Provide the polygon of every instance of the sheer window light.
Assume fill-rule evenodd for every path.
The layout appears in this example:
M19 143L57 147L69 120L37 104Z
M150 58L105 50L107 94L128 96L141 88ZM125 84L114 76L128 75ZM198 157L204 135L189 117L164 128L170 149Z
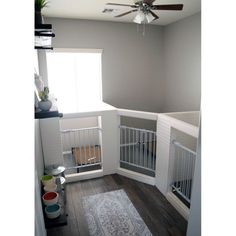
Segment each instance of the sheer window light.
M82 52L77 50L72 51L60 50L56 50L53 52L47 52L48 81L50 91L57 99L58 106L60 111L64 113L69 113L76 112L80 110L89 106L99 104L102 100L101 72L101 50L97 51L91 51L87 50L87 52L83 50Z

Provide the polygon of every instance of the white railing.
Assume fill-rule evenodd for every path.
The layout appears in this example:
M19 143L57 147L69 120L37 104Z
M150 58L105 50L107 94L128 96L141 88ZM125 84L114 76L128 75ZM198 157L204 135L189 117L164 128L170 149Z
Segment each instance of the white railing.
M98 177L105 175L116 173L119 163L118 155L119 151L118 141L117 112L114 108L102 106L102 109L98 109L91 111L86 111L75 113L64 114L62 118L60 118L60 123L61 151L63 154L64 164L66 167L66 178L67 182L71 182Z
M118 157L119 159L117 173L122 175L148 184L155 185L156 177L156 163L158 158L157 155L156 144L157 146L156 137L156 132L148 129L150 122L156 126L157 119L158 117L158 113L131 110L123 109L117 109L118 121L118 143L119 150ZM127 122L130 123L134 117L135 119L135 123L139 128L130 127L130 125L124 125L126 118L128 118ZM142 122L136 123L138 121L137 118ZM154 130L154 127L150 128Z
M179 197L189 208L191 200L192 185L194 174L195 163L196 157L196 152L195 152L176 141L173 141L174 151L173 153L174 157L173 175L171 184L172 190L177 195L175 196Z
M65 158L72 158L71 166L67 166L67 170L74 169L78 169L97 165L101 165L101 146L99 140L100 133L102 128L96 127L88 127L90 128L71 129L61 130L62 145L63 149L63 153L65 165L69 161ZM68 154L73 156L68 156Z
M146 170L152 172L155 177L156 155L156 132L149 130L130 127L124 126L120 126L120 159L121 167L128 169L132 169L138 171L139 169Z

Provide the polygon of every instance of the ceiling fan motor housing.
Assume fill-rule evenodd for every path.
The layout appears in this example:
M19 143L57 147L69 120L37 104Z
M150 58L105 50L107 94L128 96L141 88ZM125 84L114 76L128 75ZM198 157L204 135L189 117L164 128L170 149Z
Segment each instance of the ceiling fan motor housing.
M151 10L151 6L144 1L140 0L134 0L135 5L139 8L139 10L143 12L145 14L149 14L147 13Z
M145 4L152 5L152 3L156 0L133 0L134 4L136 5Z

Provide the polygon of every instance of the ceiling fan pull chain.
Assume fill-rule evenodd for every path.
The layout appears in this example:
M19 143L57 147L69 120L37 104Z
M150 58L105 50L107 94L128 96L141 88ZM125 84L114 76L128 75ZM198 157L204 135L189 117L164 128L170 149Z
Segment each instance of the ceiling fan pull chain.
M146 25L144 21L143 26L143 31L142 35L145 36L145 25Z

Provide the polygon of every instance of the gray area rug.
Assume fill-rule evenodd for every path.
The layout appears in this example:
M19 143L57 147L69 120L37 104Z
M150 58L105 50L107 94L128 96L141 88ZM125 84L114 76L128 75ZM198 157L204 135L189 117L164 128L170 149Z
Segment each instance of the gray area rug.
M87 222L88 223L89 231L91 236L124 236L128 235L133 236L151 236L151 233L142 219L124 191L125 190L118 190L116 191L108 192L85 197L83 197L83 205Z

